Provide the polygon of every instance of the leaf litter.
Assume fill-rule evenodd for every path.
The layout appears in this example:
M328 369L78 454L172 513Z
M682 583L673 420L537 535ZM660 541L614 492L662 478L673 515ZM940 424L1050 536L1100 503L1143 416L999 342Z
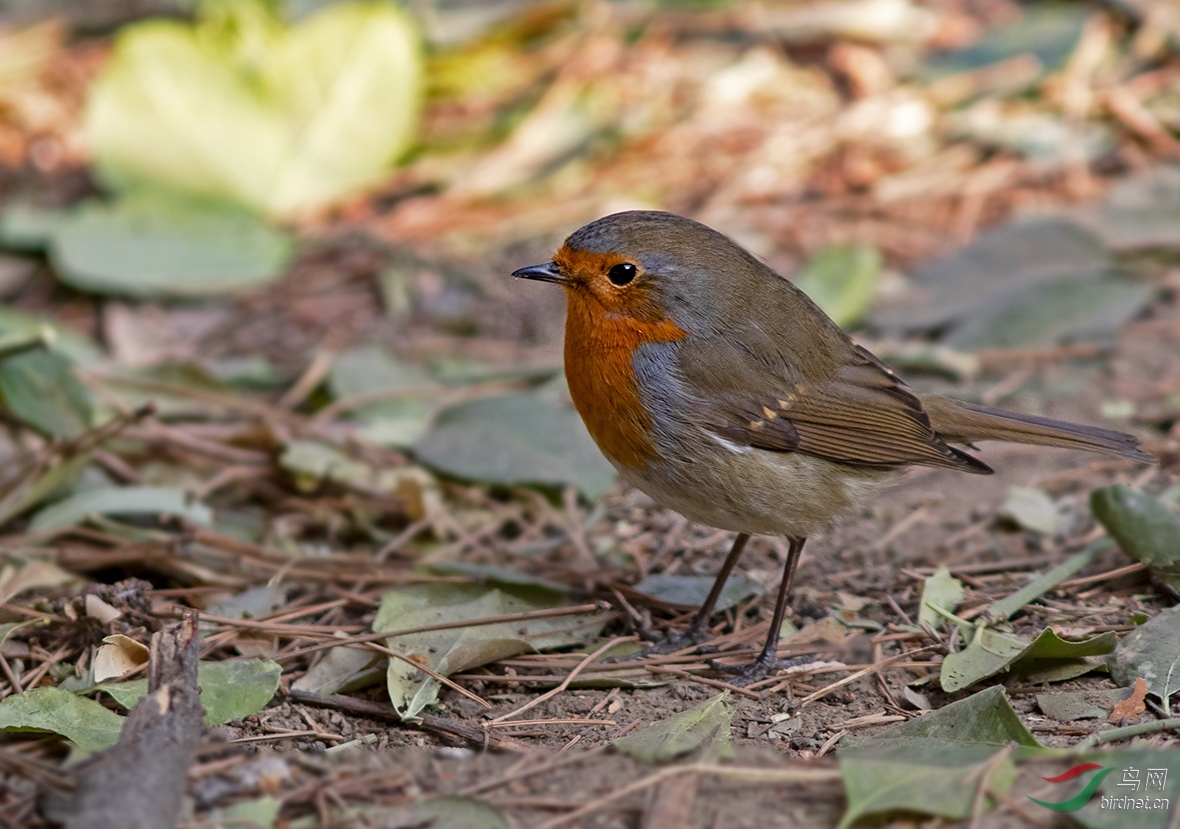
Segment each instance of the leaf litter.
M114 643L140 642L186 607L201 607L202 684L211 695L244 692L216 717L217 758L197 768L199 812L245 797L262 823L315 821L312 791L328 791L337 812L410 825L543 825L593 814L623 826L646 796L679 775L710 795L694 800L696 823L716 823L725 808L763 816L765 825L833 825L900 809L988 821L1021 819L1009 802L1034 789L1037 745L1092 747L1108 740L1174 741L1168 718L1169 502L1094 495L1094 512L1115 543L1099 540L1082 502L1106 483L1166 490L1176 377L1168 268L1171 243L1153 220L1175 201L1168 171L1128 177L1096 201L1108 182L1097 151L1143 164L1143 153L1166 154L1152 119L1170 124L1165 96L1103 80L1089 116L1054 111L1066 83L1098 83L1087 57L1126 36L1087 22L1080 7L1030 9L1031 29L968 18L986 36L973 47L939 40L923 45L933 75L909 74L886 43L966 13L898 4L909 25L866 29L864 18L771 18L769 32L790 30L784 49L770 50L728 11L685 11L663 23L697 33L669 46L625 3L591 27L567 9L430 49L421 146L376 199L279 231L219 258L224 237L185 232L176 247L155 248L194 270L171 271L111 245L64 244L63 213L105 211L101 220L122 233L132 206L127 192L100 209L64 189L63 168L39 151L33 197L48 209L14 208L5 164L32 158L28 95L57 112L36 140L61 147L62 165L86 161L70 135L81 135L84 81L101 62L52 84L24 74L20 95L0 83L0 206L4 241L13 253L49 249L49 262L17 286L19 319L0 334L100 333L109 354L88 343L24 355L55 360L49 388L13 380L1 484L7 586L0 619L0 710L14 732L2 749L29 779L64 755L55 732L92 751L117 736L121 719L100 700L84 695ZM720 701L708 658L749 659L763 633L780 552L773 540L756 539L707 646L715 651L613 661L590 657L620 634L677 629L714 572L727 540L688 526L615 484L554 379L557 307L504 290L502 274L606 207L602 182L643 182L628 198L697 214L795 276L878 351L937 348L947 359L915 361L913 382L1015 407L1057 406L1060 394L1152 414L1150 446L1166 460L1157 477L1058 455L1005 454L1001 487L919 478L810 546L782 655L816 660ZM1038 718L1046 682L1056 696L1081 693L1084 701L1143 679L1147 719L1133 735L1104 725L1076 704L1067 720ZM649 733L657 744L733 743L733 764L658 755L649 771L606 747ZM463 754L482 747L569 749L513 770L511 756ZM236 190L234 197L276 215L295 203L274 201L299 189ZM80 68L79 49L47 38L47 64ZM1168 764L1168 750L1101 755L1121 764ZM288 762L291 748L328 752L340 767ZM356 751L375 746L394 766L368 772ZM937 797L904 782L900 770L942 781ZM0 803L15 819L34 818L36 798ZM945 498L937 513L911 511L912 521L891 510ZM101 685L133 704L142 684ZM1005 222L1025 204L1061 209ZM859 20L858 43L831 39ZM204 294L201 313L174 298ZM1101 142L1066 121L1101 127ZM1008 486L1022 486L996 523ZM783 816L784 785L799 815ZM108 183L138 172L117 173L106 155ZM81 293L54 294L53 277ZM796 59L819 42L822 59Z

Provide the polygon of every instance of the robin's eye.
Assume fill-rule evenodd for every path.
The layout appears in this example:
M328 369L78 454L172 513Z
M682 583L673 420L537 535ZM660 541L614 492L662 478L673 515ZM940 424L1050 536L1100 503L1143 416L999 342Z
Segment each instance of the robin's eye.
M637 269L635 265L630 263L621 263L613 266L608 273L608 277L613 284L617 286L624 286L631 282L637 274Z

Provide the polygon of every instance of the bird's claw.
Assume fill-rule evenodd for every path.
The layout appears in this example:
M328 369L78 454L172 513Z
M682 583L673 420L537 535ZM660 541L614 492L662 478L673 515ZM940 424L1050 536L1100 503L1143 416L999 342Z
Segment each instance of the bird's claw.
M737 687L745 687L771 676L784 669L808 663L814 661L809 657L803 657L787 660L781 660L776 657L767 657L763 655L751 662L741 665L730 665L722 663L717 660L709 660L708 665L718 672L731 675L727 682Z

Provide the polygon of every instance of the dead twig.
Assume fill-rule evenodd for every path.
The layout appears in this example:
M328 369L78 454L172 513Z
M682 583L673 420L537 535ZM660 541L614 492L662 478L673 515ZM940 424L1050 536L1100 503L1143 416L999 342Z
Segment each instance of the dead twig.
M407 724L413 727L462 739L477 747L516 751L527 751L529 746L509 736L499 735L446 718L421 713ZM288 699L315 707L337 710L351 716L382 721L405 722L392 706L386 703L358 699L341 695L323 695L304 691L292 690L287 693Z
M612 639L583 659L558 686L532 700L528 703L513 711L496 718L484 724L484 728L493 727L515 717L564 691L579 673L596 659L619 644L630 641L635 641L638 637L631 635Z
M836 690L908 657L942 647L936 644L897 654L867 667L812 693L800 700L799 709L812 702L823 697Z

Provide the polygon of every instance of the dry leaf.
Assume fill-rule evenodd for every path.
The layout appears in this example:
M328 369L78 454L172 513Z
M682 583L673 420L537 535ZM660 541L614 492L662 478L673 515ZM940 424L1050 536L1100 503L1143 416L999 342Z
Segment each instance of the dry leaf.
M149 648L122 634L115 634L104 638L104 644L97 650L94 660L94 674L95 682L103 682L104 680L123 676L128 672L148 662Z
M108 624L116 620L122 616L122 612L97 596L93 594L86 594L84 601L84 607L87 616L98 620L104 624Z
M1141 677L1136 677L1131 696L1116 703L1109 717L1111 722L1118 722L1124 719L1134 719L1146 711L1145 700L1148 688L1145 679Z

